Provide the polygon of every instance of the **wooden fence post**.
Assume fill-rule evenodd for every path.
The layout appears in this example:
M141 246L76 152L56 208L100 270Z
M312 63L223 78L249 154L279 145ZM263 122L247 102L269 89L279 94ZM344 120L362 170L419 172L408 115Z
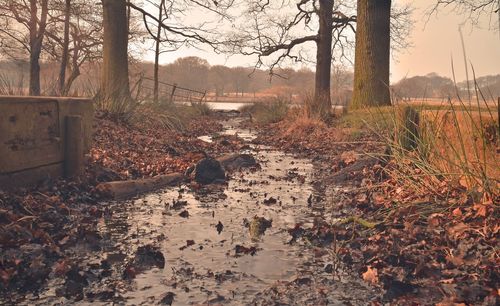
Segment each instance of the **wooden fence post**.
M205 90L200 100L200 103L203 102L204 98L205 99L207 92L206 90Z
M170 103L173 103L174 101L174 97L177 86L178 85L174 83L170 97Z
M77 176L81 174L83 169L84 150L83 143L83 133L82 116L65 116L65 140L64 169L65 177L69 178Z
M401 145L404 150L411 151L417 149L420 142L420 115L418 111L414 108L410 106L405 106L402 111L401 125L399 128L399 140Z

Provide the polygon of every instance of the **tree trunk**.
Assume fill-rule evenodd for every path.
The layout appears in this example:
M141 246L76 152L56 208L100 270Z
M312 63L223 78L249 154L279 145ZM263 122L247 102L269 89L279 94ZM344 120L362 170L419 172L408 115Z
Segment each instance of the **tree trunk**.
M353 109L367 106L391 105L390 96L389 79L390 67L390 22L391 0L358 0L357 9L357 24L356 37L355 60L354 90L351 105Z
M160 52L161 32L162 28L161 28L160 24L158 24L157 33L155 40L156 45L155 48L155 53L154 74L154 103L158 103L159 101L159 62ZM161 0L159 8L159 12L158 19L161 23L163 16L163 9L165 2L165 0Z
M319 32L318 32L316 65L315 84L314 100L309 107L309 115L315 117L326 119L330 114L332 105L331 104L330 85L331 76L332 46L333 16L332 18L333 6L333 0L320 0L319 19Z
M69 53L69 34L70 20L71 0L65 0L65 14L64 31L63 50L61 59L61 63L59 77L59 94L62 96L68 95L65 91L66 71L68 63Z
M128 76L128 25L126 5L125 0L102 0L103 8L103 24L104 28L103 51L103 59L101 87L101 98L106 100L111 99L112 103L122 103L126 100L131 100Z
M73 46L72 63L70 71L70 74L65 83L63 91L64 95L68 95L75 80L79 77L81 73L80 71L80 67L84 61L79 62L80 47L79 36L75 33L73 33Z
M38 17L38 9L37 0L30 0L30 23L29 27L30 43L30 78L29 95L38 96L41 94L40 79L40 64L39 62L42 49L43 37L44 39L48 10L48 0L41 0L41 8L40 17Z

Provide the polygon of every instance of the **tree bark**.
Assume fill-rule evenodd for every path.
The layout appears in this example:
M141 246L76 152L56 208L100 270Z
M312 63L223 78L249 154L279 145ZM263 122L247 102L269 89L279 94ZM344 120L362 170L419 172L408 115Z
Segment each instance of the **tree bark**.
M84 61L79 62L80 46L80 44L78 34L74 33L73 34L73 46L72 63L70 71L70 74L64 86L64 90L63 91L65 95L68 95L74 82L80 75L81 74L80 67Z
M65 0L65 11L64 32L63 49L59 77L59 95L64 96L68 94L65 90L66 72L68 63L69 53L69 34L70 20L71 4L71 0Z
M367 106L391 105L390 96L389 80L390 66L390 22L391 0L358 0L357 9L357 25L356 36L354 89L351 107L355 109Z
M40 17L38 17L38 7L37 0L30 0L30 17L29 32L30 38L29 42L30 48L30 78L29 95L38 96L41 94L40 77L40 64L39 62L42 49L42 44L45 33L48 11L48 0L41 0L41 8Z
M158 24L157 33L156 32L155 42L156 46L155 47L155 52L154 75L154 88L153 92L154 96L154 103L158 103L159 101L159 66L160 50L161 36L161 32L162 28L161 28L160 24ZM165 0L161 0L159 8L159 12L158 19L161 23L163 16L163 9L165 2Z
M323 119L327 118L330 114L332 105L331 104L330 86L331 74L332 48L333 16L333 0L319 0L320 6L318 14L319 18L319 29L317 43L317 50L314 99L313 103L309 107L309 116L319 117Z
M103 59L101 87L101 99L109 99L117 103L121 103L126 99L131 100L128 76L128 25L126 5L126 0L102 0L103 8L103 23L104 29L103 52Z

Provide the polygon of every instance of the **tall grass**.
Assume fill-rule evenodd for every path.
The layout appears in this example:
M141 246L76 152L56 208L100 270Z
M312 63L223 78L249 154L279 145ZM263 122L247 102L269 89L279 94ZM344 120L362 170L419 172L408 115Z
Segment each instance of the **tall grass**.
M24 76L25 75L21 74L17 81L16 80L10 76L4 73L0 73L0 95L15 95L22 96L27 94L27 88L24 87Z
M213 110L208 103L200 102L191 102L190 105L193 109L195 113L201 116L208 116L212 114L213 114Z
M391 175L418 192L432 192L436 194L442 194L445 186L459 186L477 194L491 198L499 195L500 177L500 164L497 152L499 142L497 113L485 99L476 83L476 99L467 103L458 96L455 102L450 99L440 108L428 108L424 105L409 105L404 103L389 108L371 110L380 120L371 122L373 129L383 140L387 144L394 167L390 168ZM387 159L388 155L379 157ZM473 101L475 105L471 107Z
M290 107L290 101L285 97L279 96L274 98L270 98L263 102L258 102L251 105L246 105L239 109L240 113L250 114L251 118L260 124L276 123L281 121L285 118L289 111Z
M135 111L139 105L137 102L130 97L105 97L99 94L94 97L94 103L96 110L106 113L112 118L119 120L127 121L131 119Z
M186 126L186 122L190 120L192 114L185 110L183 106L177 106L172 103L159 105L155 103L149 103L138 106L138 107L130 118L130 122L136 126L141 126L145 125L149 127L156 126L162 129L181 131L185 130Z

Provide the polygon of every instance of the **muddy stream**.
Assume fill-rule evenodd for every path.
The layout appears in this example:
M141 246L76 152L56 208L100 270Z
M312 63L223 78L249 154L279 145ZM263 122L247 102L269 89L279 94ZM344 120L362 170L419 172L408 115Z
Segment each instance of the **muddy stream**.
M289 232L299 222L304 227L311 227L315 218L323 212L311 208L311 203L318 193L313 187L314 167L310 161L250 143L257 136L251 131L239 128L237 118L224 122L226 135L236 135L248 142L248 150L241 152L253 154L260 164L260 168L232 173L227 185L211 186L194 191L188 187L170 188L127 201L107 204L111 213L99 223L99 234L103 238L96 247L84 242L74 249L74 257L88 268L78 274L86 278L86 284L78 303L98 305L121 304L151 305L160 303L177 305L226 304L230 305L269 304L271 297L266 290L276 284L286 286L288 282L304 286L303 291L292 290L287 298L291 304L308 304L317 294L316 289L321 286L326 287L325 299L329 305L364 305L374 294L355 277L351 277L348 273L334 277L327 268L332 256L318 256L305 241L291 242L292 237ZM143 271L127 271L127 264L134 256L138 248L146 245L154 245L165 257L164 268L154 266ZM57 291L64 287L68 296L68 284L62 280L54 281L47 287L52 288L40 296L31 297L31 302L49 305L70 303ZM260 235L250 235L254 217L259 217L271 222ZM199 137L204 141L211 141L211 136ZM75 294L81 294L81 290L77 288Z

